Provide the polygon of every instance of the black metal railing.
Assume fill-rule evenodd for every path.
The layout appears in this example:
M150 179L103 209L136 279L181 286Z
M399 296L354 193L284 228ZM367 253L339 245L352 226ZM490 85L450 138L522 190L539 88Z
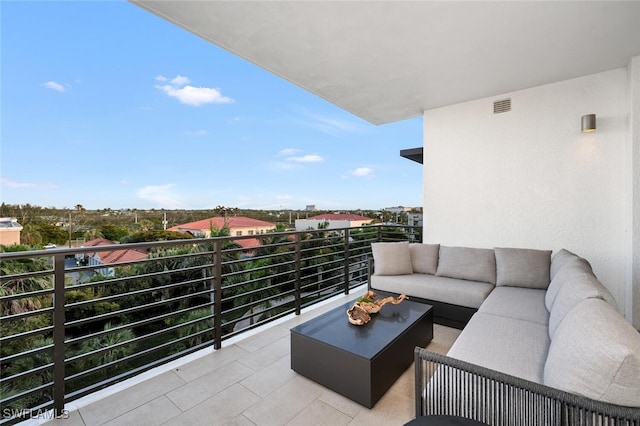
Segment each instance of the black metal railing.
M393 225L296 232L269 233L242 237L224 237L61 249L0 253L0 390L1 424L13 424L28 418L50 415L64 416L66 403L165 363L207 347L220 348L224 340L289 314L299 315L302 309L366 283L368 259L373 241L421 241L420 228Z

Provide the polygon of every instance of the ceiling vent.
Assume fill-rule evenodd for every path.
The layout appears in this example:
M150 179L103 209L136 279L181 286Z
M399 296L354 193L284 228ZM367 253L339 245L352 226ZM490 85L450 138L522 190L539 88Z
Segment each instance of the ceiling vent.
M494 115L495 114L509 112L511 109L511 100L512 99L508 98L507 99L497 100L499 101L494 101L493 108Z

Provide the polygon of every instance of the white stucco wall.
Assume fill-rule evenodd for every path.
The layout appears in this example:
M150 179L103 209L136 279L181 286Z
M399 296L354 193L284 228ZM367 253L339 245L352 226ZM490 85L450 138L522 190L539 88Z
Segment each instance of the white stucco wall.
M629 235L631 231L633 198L630 194L630 178L633 174L629 128L629 79L627 67L489 98L426 111L424 115L424 228L425 242L478 247L519 247L558 250L565 248L587 258L591 263L596 274L616 298L620 311L625 313L630 285L630 258ZM580 133L581 115L597 113L597 132ZM512 111L493 115L493 101L511 97Z
M632 229L629 240L631 253L629 261L630 263L629 280L634 284L627 287L627 300L625 311L628 317L632 316L634 325L640 330L640 57L631 58L628 66L629 84L628 102L630 111L629 118L629 137L631 142L629 151L631 166L630 194L632 206Z

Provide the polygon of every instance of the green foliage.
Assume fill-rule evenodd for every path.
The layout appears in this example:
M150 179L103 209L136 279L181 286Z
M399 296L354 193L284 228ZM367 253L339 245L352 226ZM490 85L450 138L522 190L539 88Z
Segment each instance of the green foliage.
M121 239L121 243L131 243L146 242L163 241L174 240L187 239L191 239L194 237L192 235L175 231L155 230L151 230L147 231L137 232L131 235L125 237Z
M58 245L64 245L68 240L69 236L68 232L60 227L48 222L43 221L39 221L34 223L33 230L38 232L40 236L42 243L47 244L51 243Z
M98 300L94 302L73 307L68 309L65 316L66 321L70 322L94 317L111 312L115 312L120 308L118 303L107 301L102 301ZM89 288L74 290L66 290L66 303L69 304L94 300L99 298L99 294L95 294L94 289ZM104 322L100 321L95 322L71 328L68 328L68 332L73 335L83 334L89 332L100 330L104 327Z
M130 234L129 228L125 226L118 226L110 224L105 224L100 226L100 232L104 238L113 241L119 241L126 237Z

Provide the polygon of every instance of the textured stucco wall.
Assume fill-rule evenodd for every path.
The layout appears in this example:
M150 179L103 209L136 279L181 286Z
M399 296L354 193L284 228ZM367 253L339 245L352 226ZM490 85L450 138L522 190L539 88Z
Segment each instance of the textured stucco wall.
M627 303L625 309L627 317L632 317L634 326L640 330L640 57L631 58L628 68L629 80L629 106L630 110L629 119L630 156L632 169L631 180L632 224L632 231L630 235L630 271L629 278L631 282L627 289Z
M482 247L506 246L558 250L564 247L589 259L596 274L616 298L620 311L625 312L629 283L629 235L632 225L632 198L629 194L631 171L629 125L628 71L624 68L428 111L424 115L424 220L425 242ZM584 134L580 132L581 115L597 113L597 132ZM512 111L493 115L493 101L511 97Z

